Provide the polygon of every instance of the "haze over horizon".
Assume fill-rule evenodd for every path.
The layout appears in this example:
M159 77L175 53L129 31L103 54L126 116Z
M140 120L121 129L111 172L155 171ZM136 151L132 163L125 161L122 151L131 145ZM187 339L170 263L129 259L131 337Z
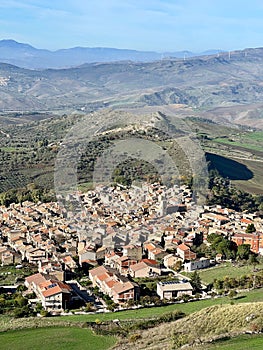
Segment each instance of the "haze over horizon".
M60 3L48 0L44 4L39 0L3 0L0 4L0 39L12 39L18 42L27 43L34 47L53 50L76 47L102 47L162 52L188 50L194 52L201 52L212 49L233 50L262 46L263 19L263 3L258 0L251 0L248 7L247 2L234 0L216 0L212 2L208 0L201 0L197 2L193 0L150 0L140 1L102 0L94 1L66 0Z

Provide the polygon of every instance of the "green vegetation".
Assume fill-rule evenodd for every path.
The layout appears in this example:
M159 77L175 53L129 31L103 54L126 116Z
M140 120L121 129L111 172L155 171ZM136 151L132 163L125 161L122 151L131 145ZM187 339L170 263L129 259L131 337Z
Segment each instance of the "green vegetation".
M208 247L208 250L211 255L211 256L215 257L216 254L222 254L223 258L228 259L234 259L236 256L236 252L237 248L236 244L228 239L222 235L218 235L214 233L213 233L209 235L208 234L207 241L212 245Z
M30 266L23 266L23 267L19 269L15 268L16 267L12 265L9 265L5 266L0 266L0 285L13 285L20 282L24 282L24 278L32 274L33 273L37 272L37 268L38 267L29 265Z
M226 277L227 276L231 278L237 278L245 275L249 275L253 274L255 267L254 265L247 264L237 263L233 265L232 263L226 263L218 265L218 266L203 270L199 270L199 275L202 281L207 284L211 283L216 279L220 279L220 280ZM263 263L261 262L260 264L256 265L257 270L263 269Z
M259 301L263 302L263 290L260 289L240 294L230 302L235 304L229 305L230 300L226 297L171 305L159 307L147 308L117 312L98 314L53 317L31 318L33 317L18 319L4 315L0 316L0 331L6 331L0 335L2 338L2 343L6 345L5 349L13 348L23 350L16 343L23 335L23 344L26 344L26 349L31 349L32 341L34 345L34 349L41 349L42 344L53 346L63 349L63 347L68 349L82 348L83 341L89 344L94 344L92 349L96 349L97 344L99 349L107 349L114 344L116 338L110 337L95 337L87 327L91 326L98 333L104 335L108 333L121 336L125 333L127 338L127 331L131 333L129 337L131 344L134 340L139 341L141 335L136 335L144 329L155 330L153 327L162 323L163 327L170 327L173 323L172 321L181 317L186 314L192 317L200 312L206 314L209 307L216 310L223 307L225 311L232 307L237 307L245 303ZM116 319L120 320L121 324L121 328L110 321ZM42 339L39 344L37 339ZM57 337L57 341L52 339ZM105 347L100 346L103 343ZM252 312L252 308L248 309ZM167 322L167 326L163 324ZM45 341L42 340L45 336Z
M5 206L9 206L12 203L21 203L25 201L40 202L38 201L45 202L50 202L55 200L55 195L53 190L50 190L38 187L34 184L29 184L24 188L16 188L7 190L6 192L0 193L0 204Z
M195 349L201 346L202 350L207 345L213 341L229 337L237 336L246 331L259 332L263 330L263 302L256 303L225 305L215 305L193 313L175 322L164 324L154 328L139 332L137 338L137 348L141 350L168 349L177 349L186 344L192 344L188 348ZM133 345L129 340L124 343L122 342L113 349L117 350L131 350Z
M232 186L229 180L218 176L217 172L211 171L210 174L210 180L209 185L210 191L208 195L207 203L210 205L220 204L224 207L236 210L237 211L243 211L247 210L250 212L254 212L259 210L263 210L263 195L253 195L249 193L239 190Z
M227 336L225 340L221 340L213 343L213 345L209 346L204 345L202 346L202 350L214 350L218 349L223 350L252 350L250 349L257 350L261 350L263 347L263 335L250 335L246 334L248 335L243 335L229 339ZM195 349L198 350L198 348Z
M52 318L47 321L51 322L55 321L85 322L91 322L97 319L101 321L107 321L115 319L123 320L136 319L145 319L154 317L158 317L166 313L174 311L180 311L186 314L190 314L192 313L214 305L218 305L229 304L229 297L219 297L221 298L210 299L191 302L187 303L177 304L173 304L165 306L144 308L140 309L131 310L98 314L90 315L83 315L61 316L58 318ZM240 293L234 301L236 303L252 302L263 301L263 289L256 289L249 292Z
M231 145L231 147L238 147L254 151L257 151L262 152L263 132L261 131L253 132L249 132L241 133L222 138L215 138L214 141L220 143Z
M30 329L11 331L0 333L0 337L1 347L6 350L16 349L17 350L40 350L49 348L60 350L83 349L102 350L106 350L113 346L116 342L116 338L108 336L104 336L94 335L91 330L72 327L54 327L50 328Z

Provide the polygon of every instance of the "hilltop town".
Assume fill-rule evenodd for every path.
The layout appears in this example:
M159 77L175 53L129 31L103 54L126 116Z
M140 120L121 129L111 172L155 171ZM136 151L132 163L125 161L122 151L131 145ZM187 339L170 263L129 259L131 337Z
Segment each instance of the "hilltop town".
M251 256L263 255L263 217L256 213L239 212L218 206L208 206L198 207L193 200L191 189L185 185L168 188L157 183L151 184L143 183L140 187L132 186L128 188L120 185L112 186L98 186L88 193L77 192L68 196L67 201L73 205L67 207L58 202L42 203L24 202L0 207L1 232L0 241L0 257L2 266L13 264L19 268L28 263L34 273L25 278L25 293L34 292L37 300L46 311L60 312L71 307L77 299L83 302L89 300L82 295L86 288L78 282L71 283L79 273L86 276L86 283L94 288L89 293L97 291L101 297L106 295L117 307L140 301L143 295L139 282L142 278L158 280L156 294L160 300L175 300L185 295L192 296L196 291L190 279L178 272L190 272L210 267L223 260L247 254ZM213 240L218 239L221 243L221 250L214 251ZM75 211L76 203L81 203L81 210ZM203 287L201 291L207 296L207 290Z

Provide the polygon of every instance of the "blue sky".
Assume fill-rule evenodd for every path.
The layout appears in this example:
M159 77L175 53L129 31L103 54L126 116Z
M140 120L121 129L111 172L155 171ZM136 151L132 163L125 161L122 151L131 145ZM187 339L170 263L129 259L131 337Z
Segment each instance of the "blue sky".
M199 52L209 49L218 49L229 50L263 46L263 0L82 0L52 0L0 0L0 39L13 39L21 42L25 42L39 48L55 49L79 46L128 48L142 50L167 51L189 50Z

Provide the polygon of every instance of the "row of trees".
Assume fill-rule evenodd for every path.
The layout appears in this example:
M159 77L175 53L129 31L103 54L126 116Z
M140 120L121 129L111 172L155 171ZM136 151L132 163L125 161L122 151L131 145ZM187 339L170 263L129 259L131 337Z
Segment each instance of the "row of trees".
M227 291L233 289L244 289L259 288L263 287L263 271L261 271L261 272L253 274L244 275L240 277L232 277L226 276L225 278L221 279L216 279L214 280L212 285L215 289Z

